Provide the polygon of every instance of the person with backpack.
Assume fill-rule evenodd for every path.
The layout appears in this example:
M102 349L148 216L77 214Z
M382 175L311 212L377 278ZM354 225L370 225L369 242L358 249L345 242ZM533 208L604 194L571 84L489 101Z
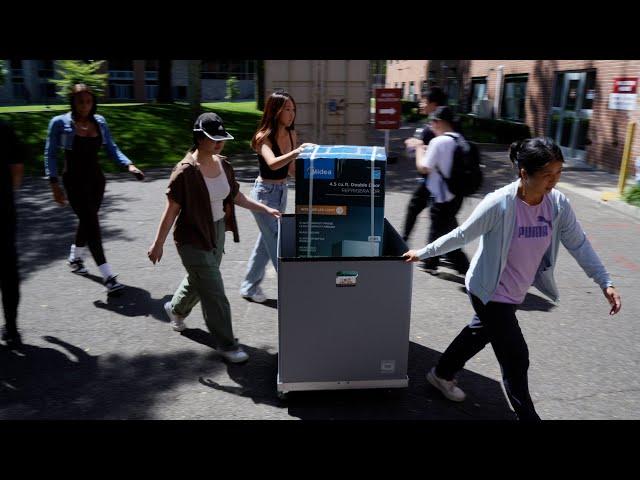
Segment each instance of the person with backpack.
M436 136L429 144L421 162L419 172L428 174L427 187L431 194L430 218L431 222L428 243L432 242L459 226L455 216L460 209L465 195L478 186L476 182L482 176L479 172L479 158L477 148L465 140L461 134L454 131L454 113L448 106L438 106L431 116L431 128ZM469 264L468 256L460 249L456 249L448 253L447 258L458 273L466 274ZM425 271L432 274L436 273L440 262L439 256L433 256L423 261L423 267ZM463 174L471 170L464 165L477 163L476 178ZM470 188L462 188L466 183Z
M422 259L440 255L481 238L465 279L465 284L475 315L442 354L436 366L427 373L428 382L443 393L446 398L461 403L467 395L456 385L455 374L490 342L501 369L505 390L518 419L522 421L540 421L530 396L528 382L529 352L515 313L532 285L555 302L560 297L553 274L561 242L585 272L602 290L611 307L609 314L614 315L621 310L621 300L606 269L591 245L566 196L554 188L559 181L564 161L560 148L549 138L539 137L513 143L510 148L510 160L517 166L519 179L485 196L462 225L419 250L410 250L403 254L407 262L416 262Z
M407 242L416 222L418 215L429 206L430 193L426 186L427 178L427 174L419 172L418 185L413 193L406 210L403 232L403 240ZM424 154L424 150L431 140L436 136L428 122L421 129L417 129L415 135L405 140L405 144L408 152L415 152L416 169L420 170L420 164ZM420 104L420 113L429 115L438 107L446 104L447 100L447 96L441 88L434 86L422 97Z

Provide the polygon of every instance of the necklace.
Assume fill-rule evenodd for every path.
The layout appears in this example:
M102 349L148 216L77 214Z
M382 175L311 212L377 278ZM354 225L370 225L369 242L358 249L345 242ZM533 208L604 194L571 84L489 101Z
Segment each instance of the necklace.
M85 131L89 129L89 122L85 123L87 124L82 125L77 121L74 123L81 129Z

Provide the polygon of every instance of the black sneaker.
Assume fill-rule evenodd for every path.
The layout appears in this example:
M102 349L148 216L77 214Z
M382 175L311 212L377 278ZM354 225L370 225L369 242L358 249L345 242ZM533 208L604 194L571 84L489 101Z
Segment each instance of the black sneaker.
M116 281L117 274L111 276L106 280L104 282L105 287L108 294L115 292L124 288L124 285L121 284Z
M22 347L23 345L20 334L17 332L13 333L9 333L5 327L2 332L1 340L4 342L9 349L16 349Z
M420 266L422 270L432 275L436 274L437 273L438 265L439 264L438 260L434 261L430 258L427 259L421 262Z
M71 268L71 272L75 274L84 275L88 274L88 271L84 265L83 260L79 258L76 258L76 259L68 261L68 263Z

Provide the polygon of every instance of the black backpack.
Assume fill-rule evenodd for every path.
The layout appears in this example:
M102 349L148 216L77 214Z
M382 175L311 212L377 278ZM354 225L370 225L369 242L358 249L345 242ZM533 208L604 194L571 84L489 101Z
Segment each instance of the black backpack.
M451 172L449 178L445 178L441 171L437 170L443 178L450 192L456 196L468 196L477 192L482 184L483 178L482 172L480 168L480 153L478 147L474 142L466 141L469 147L466 152L456 135L446 135L453 138L456 144Z

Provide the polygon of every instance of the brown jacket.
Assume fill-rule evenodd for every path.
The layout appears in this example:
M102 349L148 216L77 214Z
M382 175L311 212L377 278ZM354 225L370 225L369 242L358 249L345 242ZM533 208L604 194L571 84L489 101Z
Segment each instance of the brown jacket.
M188 244L206 250L212 250L215 246L215 229L208 190L204 179L200 171L199 165L190 152L173 168L166 194L181 206L174 230L174 240L177 246ZM235 174L231 165L224 156L219 156L230 187L230 194L222 201L225 214L225 231L233 231L233 242L239 242L239 236L235 212L234 198L239 191L239 185L235 178Z

